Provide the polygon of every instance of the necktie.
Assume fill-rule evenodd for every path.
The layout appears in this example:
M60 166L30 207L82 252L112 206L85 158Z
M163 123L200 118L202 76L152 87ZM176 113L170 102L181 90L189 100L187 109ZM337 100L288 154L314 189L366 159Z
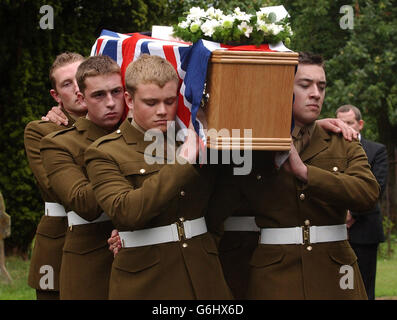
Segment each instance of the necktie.
M299 155L306 147L309 143L310 139L310 136L309 131L307 127L302 127L294 140L294 145Z

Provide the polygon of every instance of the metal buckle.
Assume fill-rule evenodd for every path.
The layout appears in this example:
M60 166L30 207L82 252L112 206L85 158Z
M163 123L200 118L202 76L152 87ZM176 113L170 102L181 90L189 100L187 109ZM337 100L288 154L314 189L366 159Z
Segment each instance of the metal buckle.
M181 218L176 223L178 234L179 241L184 240L186 240L186 237L183 223L185 219Z
M302 229L303 243L302 243L303 245L308 244L310 244L310 225L306 225L301 227Z

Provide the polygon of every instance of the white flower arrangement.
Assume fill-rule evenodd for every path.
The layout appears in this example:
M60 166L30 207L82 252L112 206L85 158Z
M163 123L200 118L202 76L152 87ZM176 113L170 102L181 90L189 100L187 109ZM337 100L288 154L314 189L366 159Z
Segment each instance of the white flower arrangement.
M288 21L288 14L282 6L274 7L261 8L258 12L248 13L241 11L239 7L235 8L234 11L226 14L221 10L211 7L206 10L196 7L191 8L184 18L180 18L179 24L173 26L173 36L189 42L195 42L200 39L204 39L227 44L254 44L258 46L263 43L277 43L281 41L288 46L292 35L292 31Z

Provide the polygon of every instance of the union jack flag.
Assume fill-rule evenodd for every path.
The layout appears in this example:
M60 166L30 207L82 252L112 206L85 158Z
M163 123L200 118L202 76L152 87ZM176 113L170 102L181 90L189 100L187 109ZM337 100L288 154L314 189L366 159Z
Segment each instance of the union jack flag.
M124 75L128 65L142 54L158 55L168 60L176 69L181 82L178 98L178 108L176 117L176 121L181 128L187 128L191 119L196 131L205 144L206 137L203 132L203 125L195 118L202 99L206 78L208 62L212 51L219 49L230 50L275 51L290 51L280 43L275 46L264 44L257 48L254 46L230 46L204 40L201 40L193 44L184 42L159 39L143 35L138 33L124 34L114 32L107 30L103 30L100 36L93 45L91 52L91 56L96 55L107 55L116 61L121 68L123 83L124 85Z

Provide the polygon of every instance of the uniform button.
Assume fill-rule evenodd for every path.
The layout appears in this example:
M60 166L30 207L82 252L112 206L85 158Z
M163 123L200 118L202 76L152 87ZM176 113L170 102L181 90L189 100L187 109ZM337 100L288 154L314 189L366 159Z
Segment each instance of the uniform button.
M260 174L258 174L256 178L258 179L256 180L260 180L262 178Z
M147 171L146 170L142 168L141 170L140 168L140 173L143 174Z
M188 247L188 244L187 243L183 243L182 246L184 248Z
M181 196L185 196L185 191L183 189L180 193Z
M306 226L309 226L310 224L310 220L305 220L304 222Z
M313 250L312 249L312 246L308 246L306 249L309 251Z
M331 169L335 172L339 171L338 170L338 166L337 168L336 166Z
M302 192L299 197L301 201L302 199L302 202L305 198L305 196Z
M121 130L119 129L115 132L119 134L121 133Z

